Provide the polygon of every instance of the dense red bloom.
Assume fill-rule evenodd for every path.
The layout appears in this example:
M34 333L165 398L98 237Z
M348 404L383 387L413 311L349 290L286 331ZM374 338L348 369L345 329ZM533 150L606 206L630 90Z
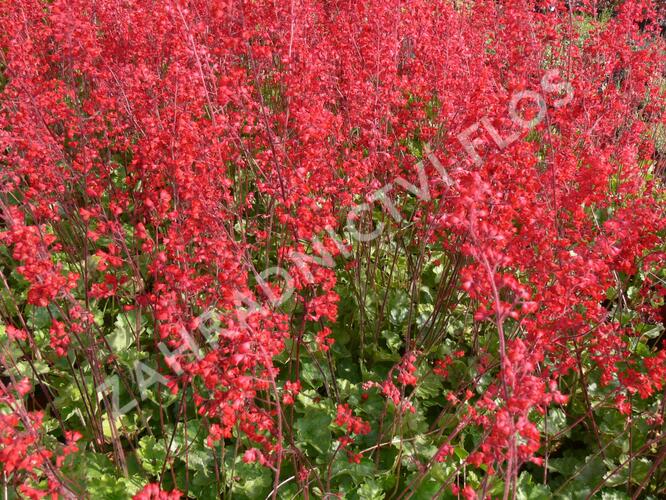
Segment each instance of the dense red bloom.
M354 416L348 404L344 404L342 405L338 405L337 410L336 424L346 429L348 433L360 435L367 434L370 430L369 424L361 419Z
M160 486L157 484L148 484L139 492L133 496L133 500L179 500L182 496L182 494L176 490L171 491L169 492L161 490Z
M114 401L88 397L108 378L121 375L125 391L134 363L149 358L156 378L184 401L176 419L195 413L205 423L210 447L236 442L242 461L270 466L279 474L286 456L299 472L312 466L292 438L297 402L326 396L336 424L346 431L340 446L351 445L351 435L369 435L372 426L348 405L356 390L376 388L387 404L377 425L378 449L388 429L408 428L401 419L423 414L416 396L431 389L443 407L483 434L466 463L506 469L509 485L523 463L535 460L543 441L535 417L569 401L562 380L573 373L583 378L582 357L612 396L621 415L632 417L631 398L653 398L666 386L666 350L634 350L637 323L655 323L663 311L664 199L655 129L664 125L663 40L657 35L655 1L616 1L603 23L595 1L480 0L342 1L167 1L15 0L0 4L0 241L3 297L7 290L6 335L25 359L76 372L88 386L80 390L98 442L106 444ZM75 450L76 434L64 434L63 451L42 449L38 436L42 414L19 409L30 389L19 382L0 395L0 456L5 470L28 497L41 495L33 483L45 477L49 494L65 489L50 463ZM404 295L410 306L371 290L364 281L390 282L396 261L415 279ZM420 274L444 275L444 263L452 273L429 304L421 304ZM434 385L469 378L461 387L427 388L424 365L440 377ZM134 498L179 498L151 483ZM358 320L344 317L344 289L362 310ZM338 392L336 369L363 379ZM124 466L123 440L111 429L114 460ZM611 313L613 300L622 308L631 294L636 316ZM434 455L434 462L450 459L454 444L447 440ZM383 360L366 342L390 344ZM393 258L380 255L382 241L389 240ZM359 327L354 341L345 346L347 329ZM378 376L369 376L366 362L376 363ZM474 489L465 486L461 494L474 499ZM352 463L362 457L348 450Z

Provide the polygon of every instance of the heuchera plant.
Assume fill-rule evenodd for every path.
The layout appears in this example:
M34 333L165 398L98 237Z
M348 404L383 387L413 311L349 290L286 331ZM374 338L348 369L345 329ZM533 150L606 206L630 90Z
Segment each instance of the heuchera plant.
M4 498L497 498L658 498L666 494L665 398L666 358L662 337L666 320L666 164L664 6L650 0L296 0L267 2L263 0L11 0L0 2L0 459Z

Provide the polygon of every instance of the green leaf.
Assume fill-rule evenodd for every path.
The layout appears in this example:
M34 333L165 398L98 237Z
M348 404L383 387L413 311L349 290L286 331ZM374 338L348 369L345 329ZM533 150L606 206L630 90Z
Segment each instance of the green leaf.
M419 382L416 391L416 396L423 400L423 404L427 406L431 406L436 404L440 404L440 398L443 384L441 378L429 371L426 375L418 374L419 378Z
M268 468L254 464L247 464L239 460L235 466L236 475L240 480L234 484L232 498L242 498L250 500L261 499L265 498L271 489L272 483L271 471Z
M626 465L612 475L607 475L605 478L605 484L611 487L622 486L630 482L640 484L648 474L651 464L647 459L642 458L640 459L631 460L631 465L628 461ZM615 464L610 464L609 469L614 470L615 468ZM619 458L623 461L625 461L627 457L623 456ZM630 475L630 469L631 471L631 478Z
M135 330L137 322L136 317L136 312L130 311L129 313L121 314L116 319L114 331L106 337L113 353L119 353L127 351L130 346L135 342ZM139 319L139 330L141 327L141 322Z
M601 496L601 500L629 500L631 497L625 492L614 490L603 490Z
M552 496L548 487L541 484L536 483L531 475L524 471L520 476L518 481L516 495L516 500L539 500L545 498L549 498Z
M382 500L385 498L385 494L382 488L372 479L367 479L358 489L359 500Z
M313 411L308 413L303 417L298 419L295 425L299 440L309 445L319 452L324 454L330 449L332 441L332 436L329 427L332 420L328 414L321 411Z
M548 469L555 472L561 474L566 477L569 477L573 475L577 467L581 464L582 460L578 458L572 457L565 457L561 458L551 458L548 462Z
M411 497L416 500L430 500L437 497L438 494L442 488L442 484L431 476L428 476L420 485L415 494Z
M556 435L567 427L567 422L566 415L564 411L558 408L552 408L548 413L548 417L546 422L546 419L542 419L539 427L542 432L547 432L548 435L552 436Z
M323 378L321 372L315 363L305 357L301 361L301 373L300 371L301 380L306 383L313 388L318 388L323 382Z
M51 371L49 365L43 360L36 359L32 361L32 367L28 361L20 361L15 364L15 366L9 368L3 373L6 375L12 375L18 379L27 378L33 382L38 379L37 375L43 375L48 373Z
M399 291L390 299L389 308L389 319L392 324L398 326L402 325L408 317L409 311L409 302L407 294L403 291Z
M154 436L143 436L139 442L139 447L136 452L139 459L144 470L155 475L160 473L167 455L164 443L163 441L157 442Z
M362 458L360 463L349 463L345 453L338 453L332 465L332 477L338 477L347 476L352 479L353 483L357 485L363 484L369 477L373 477L375 474L375 463L366 458Z
M86 483L86 492L90 498L102 498L106 500L127 500L131 499L133 495L139 491L146 481L138 475L133 474L128 478L124 478L109 459L105 455L94 453L87 453L81 461L85 471Z
M398 352L401 347L403 343L402 338L400 334L394 331L390 330L383 330L381 334L384 339L386 340L386 344L393 353Z

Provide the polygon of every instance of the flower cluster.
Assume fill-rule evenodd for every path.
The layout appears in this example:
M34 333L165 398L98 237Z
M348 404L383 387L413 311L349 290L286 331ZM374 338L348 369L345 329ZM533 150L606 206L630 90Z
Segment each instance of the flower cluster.
M78 431L96 458L107 455L127 479L136 448L159 455L159 467L145 456L135 498L179 498L178 490L208 479L224 490L237 480L222 471L263 466L275 474L274 497L287 470L307 496L313 486L329 495L335 454L316 440L330 437L329 423L344 428L343 448L359 435L376 440L374 463L408 475L395 484L417 490L438 464L458 460L454 447L475 444L463 460L488 478L459 489L448 476L441 480L469 499L500 473L507 489L516 489L525 463L538 464L547 447L537 421L581 393L590 427L597 429L588 395L593 384L629 422L634 415L632 400L657 401L666 383L666 355L658 341L664 316L666 214L663 189L664 65L663 15L654 1L431 0L301 1L158 0L154 1L15 0L0 4L0 286L4 371L31 375L34 389L22 382L0 393L0 403L11 408L0 420L1 469L26 497L67 492L61 457L74 451ZM118 413L121 399L146 402L132 419ZM43 445L38 430L46 419L60 434ZM191 461L189 440L200 438L201 453ZM658 423L657 402L640 415ZM190 478L204 463L209 455L212 471ZM398 441L398 453L387 457L385 449ZM428 457L420 440L434 439ZM20 410L28 400L40 411ZM160 490L166 477L173 493ZM193 419L200 433L187 430Z

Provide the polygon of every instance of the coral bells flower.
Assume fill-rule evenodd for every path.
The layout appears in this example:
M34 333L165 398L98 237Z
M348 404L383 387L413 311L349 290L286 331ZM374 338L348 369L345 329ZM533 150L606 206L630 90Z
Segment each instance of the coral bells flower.
M370 427L368 423L359 418L354 416L348 404L342 404L337 406L337 416L335 422L338 425L345 428L347 432L359 435L370 433Z
M79 450L78 445L75 443L83 437L82 434L76 431L65 431L66 445L62 449L62 454L56 458L56 464L59 468L62 466L66 457L71 454Z
M452 455L454 451L454 447L447 443L440 447L434 457L434 460L438 462L444 462L448 456Z
M294 404L295 397L298 395L301 389L301 385L299 381L295 382L288 381L284 383L283 394L283 404L288 404L286 405Z
M334 344L335 339L330 336L332 332L330 328L324 327L317 333L316 337L316 341L318 348L325 352L329 351L330 347Z
M430 448L436 461L451 461L458 445L472 452L465 463L507 476L496 478L518 491L512 480L538 452L549 412L591 410L577 425L598 421L612 397L627 426L660 421L645 415L663 409L666 351L657 339L666 317L664 301L664 72L663 1L468 0L341 1L244 1L0 0L0 313L5 326L0 355L0 459L6 485L22 496L59 495L81 470L59 466L82 457L83 465L109 459L120 478L149 439L168 448L164 466L130 473L158 483L193 488L182 495L195 498L207 477L211 498L270 485L266 481L219 473L233 455L217 448L240 450L243 462L263 465L275 473L272 496L325 488L328 493L347 489L328 446L332 429L351 462L361 461L353 440L365 442L376 460L377 487L412 489L381 492L389 496L416 497L427 470L413 476L422 456L399 468L384 462L392 442L404 443L402 457ZM118 420L114 403L141 397L141 412ZM150 483L135 498L178 498ZM659 490L651 477L628 488L638 496ZM202 466L198 439L207 439L217 458ZM610 440L628 429L612 418L604 432ZM91 444L57 426L76 421ZM653 451L635 444L633 460L655 459ZM361 389L379 392L349 408ZM458 473L459 495L475 496ZM440 432L453 422L461 426L444 440ZM597 456L593 438L582 456ZM637 435L653 436L658 429L642 429ZM332 417L334 429L316 427ZM94 394L104 383L109 397Z
M27 332L21 329L16 328L11 325L6 325L6 332L8 336L11 340L20 340L25 341L28 337Z
M414 364L416 360L416 354L410 353L404 357L402 362L400 366L399 366L397 379L401 384L406 385L415 385L417 382L417 378L414 374L416 371L416 367Z
M176 490L169 492L161 490L158 484L151 483L147 485L139 492L133 496L133 500L178 500L183 496L180 492Z
M50 343L51 347L55 349L56 353L60 356L64 356L70 343L70 338L65 332L65 326L61 321L54 320L51 325L49 332L50 336Z
M631 415L632 409L632 405L627 399L627 397L623 394L618 394L615 398L615 403L616 407L621 414L626 415Z
M24 396L30 392L32 388L32 385L29 379L27 377L18 381L14 384L12 384L12 388L17 392L19 396Z
M262 465L266 464L267 461L263 453L259 449L253 448L245 451L242 458L245 463L252 463L256 462Z
M449 356L442 359L435 360L435 365L432 372L439 376L446 378L448 375L448 368L454 360Z
M462 492L463 498L466 500L477 500L478 497L475 491L471 486L467 485L463 488Z

